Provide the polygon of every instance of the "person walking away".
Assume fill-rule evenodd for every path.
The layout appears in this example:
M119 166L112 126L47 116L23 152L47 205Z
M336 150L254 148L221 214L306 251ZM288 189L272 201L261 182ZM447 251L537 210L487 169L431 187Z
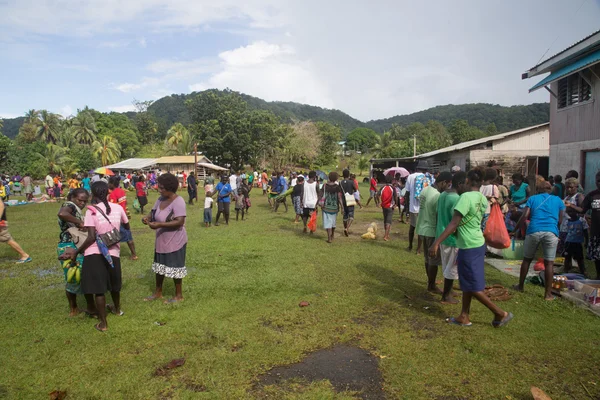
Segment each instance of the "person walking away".
M33 195L33 183L32 179L28 173L26 173L22 180L24 193L26 198L26 201L32 201Z
M255 178L256 171L253 172L255 173L249 173L247 177L248 186L251 188L253 187L253 185Z
M513 184L510 186L509 195L511 200L514 205L520 208L524 208L525 204L528 200L530 196L530 189L528 184L524 182L523 175L519 173L515 173L512 177Z
M454 298L453 291L453 287L454 281L458 279L457 259L458 253L458 249L456 243L456 236L453 234L447 237L440 245L441 262L444 279L444 286L441 300L442 304L456 304L459 302ZM457 170L452 176L451 186L448 186L440 195L438 199L438 206L436 232L436 238L440 237L451 221L453 217L455 207L459 199L459 196L456 189L460 184L466 180L466 173ZM445 176L440 179L448 179Z
M119 179L113 176L109 178L109 184L108 182L109 191L108 202L119 205L123 210L129 219L127 207L127 198L126 193L123 189L119 187ZM134 242L131 231L121 224L120 231L121 238L120 243L127 243L131 253L130 258L132 260L138 260Z
M319 194L319 190L316 172L311 170L308 175L308 181L304 183L303 187L301 203L302 203L303 213L302 218L304 226L303 233L307 233L307 223L313 212L316 212L316 207L320 197Z
M459 280L462 293L462 307L461 314L457 317L447 318L446 322L461 326L471 326L470 316L471 302L474 297L495 315L491 325L496 328L504 326L514 318L513 314L505 311L492 302L485 293L485 277L484 268L486 247L481 225L484 212L488 202L486 198L480 192L480 187L483 181L483 172L479 168L468 171L465 181L458 182L457 189L460 197L455 207L453 218L441 235L437 238L429 249L430 257L436 257L441 243L456 231L456 244L458 248L457 264Z
M323 195L324 199L322 206L323 222L324 229L326 229L328 237L327 243L333 243L336 225L336 221L342 202L343 195L340 186L337 182L339 176L337 172L334 171L329 173L329 180L324 185L324 191Z
M122 223L126 229L130 229L128 219L121 206L111 207L108 201L108 186L105 182L99 181L92 184L92 197L91 206L88 206L84 221L84 225L88 231L87 238L79 248L73 252L71 258L72 262L76 261L79 254L84 254L81 275L81 288L84 294L95 295L95 303L98 314L99 323L95 325L96 329L103 332L108 329L107 318L107 309L112 313L120 316L124 314L120 304L120 293L122 285L122 275L120 257L120 246L118 242L108 247L101 239L102 235L119 229ZM113 305L106 305L105 294L107 290L111 292Z
M198 182L196 178L195 172L191 172L189 176L187 178L187 189L189 197L189 204L192 205L194 204L194 199L198 200L197 199L197 192Z
M87 172L82 176L84 176L81 183L82 183L82 188L86 190L89 193L87 194L91 194L91 181Z
M369 187L370 196L366 203L365 207L368 207L369 204L372 199L374 200L376 207L379 207L380 204L378 196L377 198L378 188L377 189L378 182L376 176L376 174L373 170L372 175L370 181L370 189Z
M417 165L416 171L407 177L406 188L406 193L409 205L409 245L407 249L408 251L412 251L416 227L419 211L419 196L424 187L427 187L431 182L430 178L425 175L428 169L428 164L424 160L420 160ZM417 253L419 253L422 244L418 238Z
M210 192L206 192L208 193L205 193L204 212L204 221L205 225L207 228L211 226L212 222L212 215L213 199L210 195Z
M383 240L387 242L390 238L389 236L390 234L394 208L398 202L397 193L391 184L392 180L391 176L387 175L386 177L385 175L386 183L382 188L378 196L380 199L380 204L382 209L384 222L384 235Z
M535 257L537 249L541 245L543 250L543 254L545 271L545 300L555 300L552 294L553 268L557 250L559 233L558 228L562 220L562 212L565 208L563 201L557 197L550 194L552 190L550 183L545 181L541 181L538 186L538 194L530 197L525 205L522 215L517 225L515 230L519 230L526 220L530 220L526 233L524 244L524 258L521 265L519 283L513 287L519 291L524 292L524 285L531 262Z
M588 244L588 257L594 261L596 270L596 279L600 281L600 172L598 172L595 177L596 185L597 189L592 191L584 198L583 207L583 213L591 212L590 238Z
M565 186L562 182L562 176L557 174L554 178L554 182L552 190L552 194L559 197L562 200L565 196Z
M135 183L136 193L137 199L140 205L141 213L142 214L144 214L144 207L148 204L147 195L147 191L145 185L145 178L141 175L140 175L136 184Z
M284 175L284 171L280 171L276 180L276 189L273 191L279 195L285 193L288 189L288 185ZM288 211L287 200L286 196L284 196L278 200L274 200L275 204L274 205L274 212L277 212L278 209L281 203L284 205L286 214Z
M74 252L77 248L70 230L77 229L81 231L85 230L82 209L86 206L89 196L88 192L81 188L77 188L67 196L67 201L62 206L58 213L58 224L60 229L59 242L57 248L57 252L59 259L68 250ZM80 282L71 282L67 281L67 276L65 273L65 291L70 309L69 316L74 317L80 313L77 303L77 294L83 294ZM90 316L96 316L98 313L95 306L93 295L87 294L85 297L87 304L86 314ZM84 259L82 254L78 254L77 260L80 269ZM83 240L79 236L78 241ZM65 264L61 263L61 266Z
M225 224L228 225L230 212L230 206L232 189L229 183L228 178L225 174L221 178L221 182L216 186L213 195L217 193L217 206L218 204L217 215L215 221L215 226L219 226L219 219L221 214L224 214Z
M304 188L304 175L299 175L296 180L296 184L293 188L292 197L292 201L296 216L295 217L294 224L298 224L300 219L301 219L303 214L302 201L302 195Z
M350 228L354 220L355 205L348 205L346 201L346 195L350 195L354 198L355 187L354 186L354 181L350 179L350 172L347 168L342 171L343 179L340 183L340 187L342 191L343 218L344 230L344 235L348 238Z
M481 193L488 199L488 206L485 211L484 217L482 221L482 231L485 231L486 224L490 214L492 205L497 203L500 195L498 187L494 183L497 177L497 171L492 168L486 168L484 171L484 180L483 184L480 189Z
M155 274L156 286L154 293L144 300L149 301L163 298L163 283L165 277L174 279L175 296L163 303L170 304L183 301L182 286L182 279L187 276L186 259L186 248L188 240L185 227L186 213L186 203L183 198L176 193L179 186L178 178L172 174L166 173L157 178L157 183L160 196L155 203L149 215L141 221L156 232L154 261L151 268Z
M244 204L245 212L246 216L249 215L249 208L251 207L250 194L253 188L252 185L248 184L246 180L242 180L242 187L243 185L246 195L245 194Z
M350 179L353 183L354 187L354 196L356 203L359 207L361 210L363 207L361 203L361 198L359 189L359 185L355 174L350 174Z
M442 264L440 255L430 258L428 250L435 240L437 223L438 203L440 192L444 192L451 183L452 177L451 173L446 171L439 174L438 178L434 184L423 189L419 197L420 210L417 222L416 233L423 243L425 249L424 254L426 275L428 279L427 291L434 293L443 293L436 285L438 267Z

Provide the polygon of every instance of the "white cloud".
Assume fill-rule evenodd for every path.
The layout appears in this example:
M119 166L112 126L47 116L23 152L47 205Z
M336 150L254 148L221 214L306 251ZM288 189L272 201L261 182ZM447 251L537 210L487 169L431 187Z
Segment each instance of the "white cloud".
M147 43L145 38L143 36L140 40L139 38L138 44L139 42L140 47L145 48L147 47Z
M124 83L116 85L113 85L115 89L124 93L128 93L133 91L137 91L149 87L156 86L160 83L160 79L155 78L144 77L139 83Z
M0 119L10 119L17 118L23 116L22 114L8 113L4 113L0 112Z
M135 107L131 104L127 105L117 106L108 107L108 110L114 112L122 113L131 111L135 111Z
M71 106L70 105L66 105L61 108L60 109L59 114L63 116L65 118L67 118L73 115L73 110Z
M303 61L294 56L294 49L288 45L271 44L264 41L258 41L249 45L220 53L219 57L221 61L219 70L211 75L207 80L190 85L189 90L198 91L208 88L229 88L256 96L269 101L281 100L302 102L332 108L334 104L327 87L312 70L310 61Z

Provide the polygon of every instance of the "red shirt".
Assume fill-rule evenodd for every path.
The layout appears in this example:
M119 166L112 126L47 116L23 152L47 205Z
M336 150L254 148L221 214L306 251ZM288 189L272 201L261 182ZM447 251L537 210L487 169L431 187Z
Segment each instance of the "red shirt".
M370 183L370 191L377 191L377 182L375 178L371 178Z
M393 198L394 190L391 185L387 185L382 189L381 194L381 204L382 208L391 208L393 205Z
M144 182L137 182L136 185L136 192L137 196L146 196Z
M126 193L123 189L119 188L115 188L109 195L107 200L111 203L116 203L120 205L126 212L127 210L127 202Z

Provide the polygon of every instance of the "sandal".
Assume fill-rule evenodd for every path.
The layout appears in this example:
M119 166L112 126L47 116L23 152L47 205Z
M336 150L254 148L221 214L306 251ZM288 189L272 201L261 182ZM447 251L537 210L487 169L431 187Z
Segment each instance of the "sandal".
M107 330L107 328L102 329L102 328L99 327L100 323L99 323L94 326L96 330L98 330L100 332L106 332Z
M492 321L492 326L495 328L499 328L506 325L507 324L514 318L514 315L513 314L509 312L504 318L503 320L499 321Z
M456 325L464 327L468 327L472 326L472 323L470 322L466 324L460 322L453 317L449 317L451 318L446 318L445 321L450 324Z
M30 257L25 258L27 259L21 259L17 261L16 260L16 264L22 264L27 263L32 261L32 258Z
M107 311L114 315L122 316L124 315L124 311L120 310L119 313L116 313L113 305L107 304L106 307Z

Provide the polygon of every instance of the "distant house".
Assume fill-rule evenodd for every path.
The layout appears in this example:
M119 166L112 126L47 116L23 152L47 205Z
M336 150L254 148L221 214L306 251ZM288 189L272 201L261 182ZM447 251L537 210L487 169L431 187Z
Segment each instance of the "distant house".
M550 93L550 173L564 175L571 169L579 172L581 182L587 192L595 188L595 173L600 170L600 104L598 97L600 93L600 31L597 31L525 72L521 77L525 79L548 73L551 73L530 89L531 92L544 88Z
M511 183L511 176L515 173L521 173L527 176L541 175L547 177L549 160L549 124L546 123L513 131L465 142L412 157L395 159L371 159L371 169L379 172L394 166L399 166L412 170L417 160L426 160L432 172L443 171L448 171L454 166L459 166L464 172L474 167L493 165L505 179L505 184Z
M206 156L200 155L197 156L198 165L194 169L194 164L196 159L194 155L189 156L172 156L162 157L156 160L157 168L165 172L177 173L182 171L189 175L190 172L196 170L199 179L204 179L208 173L218 173L228 171L228 169L213 164Z

